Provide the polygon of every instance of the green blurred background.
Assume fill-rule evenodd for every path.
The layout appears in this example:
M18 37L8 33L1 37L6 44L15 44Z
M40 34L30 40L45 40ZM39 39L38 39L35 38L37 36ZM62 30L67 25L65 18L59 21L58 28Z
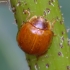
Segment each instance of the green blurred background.
M0 3L0 70L29 70L28 66L27 68L27 64L26 60L25 55L22 51L18 46L16 40L16 36L17 32L18 28L17 30L17 25L15 23L14 15L13 14L10 7L9 7L8 3ZM70 0L59 0L60 6L62 6L61 10L64 18L64 22L66 27L66 29L70 28L70 23L69 25L70 21ZM70 39L70 32L68 32L68 36Z

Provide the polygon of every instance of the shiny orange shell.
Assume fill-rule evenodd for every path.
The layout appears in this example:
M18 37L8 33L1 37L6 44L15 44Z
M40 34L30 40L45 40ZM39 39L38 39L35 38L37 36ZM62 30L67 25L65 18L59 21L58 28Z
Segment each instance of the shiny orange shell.
M53 32L51 31L49 27L50 27L49 23L45 22L47 21L43 19L45 18L40 17L36 18L38 17L34 18L31 19L31 20L24 24L22 26L19 31L17 35L17 40L18 44L24 52L29 53L27 54L40 55L46 52L51 42L53 36Z

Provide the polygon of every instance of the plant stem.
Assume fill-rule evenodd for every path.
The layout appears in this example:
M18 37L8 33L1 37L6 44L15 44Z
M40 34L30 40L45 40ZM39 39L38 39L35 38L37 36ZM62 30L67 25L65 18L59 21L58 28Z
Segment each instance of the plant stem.
M70 48L68 44L68 40L66 31L62 17L60 9L58 4L58 0L10 0L11 5L12 9L12 10L14 13L14 14L18 28L18 31L23 23L24 23L33 16L45 16L43 17L51 22L55 20L56 20L56 25L55 23L53 31L56 35L53 39L52 43L46 54L45 53L42 57L41 55L40 57L37 61L37 58L35 56L26 54L26 58L28 62L28 64L30 68L30 70L70 70ZM29 14L24 11L27 10L30 14L29 18L28 16Z

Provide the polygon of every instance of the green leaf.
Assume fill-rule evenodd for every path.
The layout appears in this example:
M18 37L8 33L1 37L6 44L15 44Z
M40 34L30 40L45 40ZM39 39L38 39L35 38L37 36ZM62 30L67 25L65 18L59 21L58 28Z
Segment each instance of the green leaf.
M56 21L56 23L55 23L53 31L56 36L53 37L53 40L51 45L50 46L50 47L46 53L42 56L40 56L38 60L37 60L36 56L26 54L26 58L28 62L28 64L30 68L30 70L70 70L70 46L68 44L68 38L64 24L64 19L63 21L60 9L58 2L58 0L10 0L11 6L14 13L15 18L17 22L16 22L18 27L18 31L19 30L22 24L26 22L32 17L36 15L37 16L45 16L43 17L51 22L52 23L55 19ZM28 11L30 13L28 13L24 11Z

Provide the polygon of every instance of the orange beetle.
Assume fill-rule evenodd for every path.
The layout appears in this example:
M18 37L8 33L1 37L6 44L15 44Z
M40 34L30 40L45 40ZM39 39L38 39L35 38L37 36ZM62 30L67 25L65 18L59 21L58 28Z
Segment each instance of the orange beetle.
M54 34L52 30L52 25L41 16L37 17L38 16L33 16L35 17L32 17L29 21L22 25L17 35L17 40L18 44L24 52L29 53L27 54L38 55L36 56L44 54L47 50L50 44Z

